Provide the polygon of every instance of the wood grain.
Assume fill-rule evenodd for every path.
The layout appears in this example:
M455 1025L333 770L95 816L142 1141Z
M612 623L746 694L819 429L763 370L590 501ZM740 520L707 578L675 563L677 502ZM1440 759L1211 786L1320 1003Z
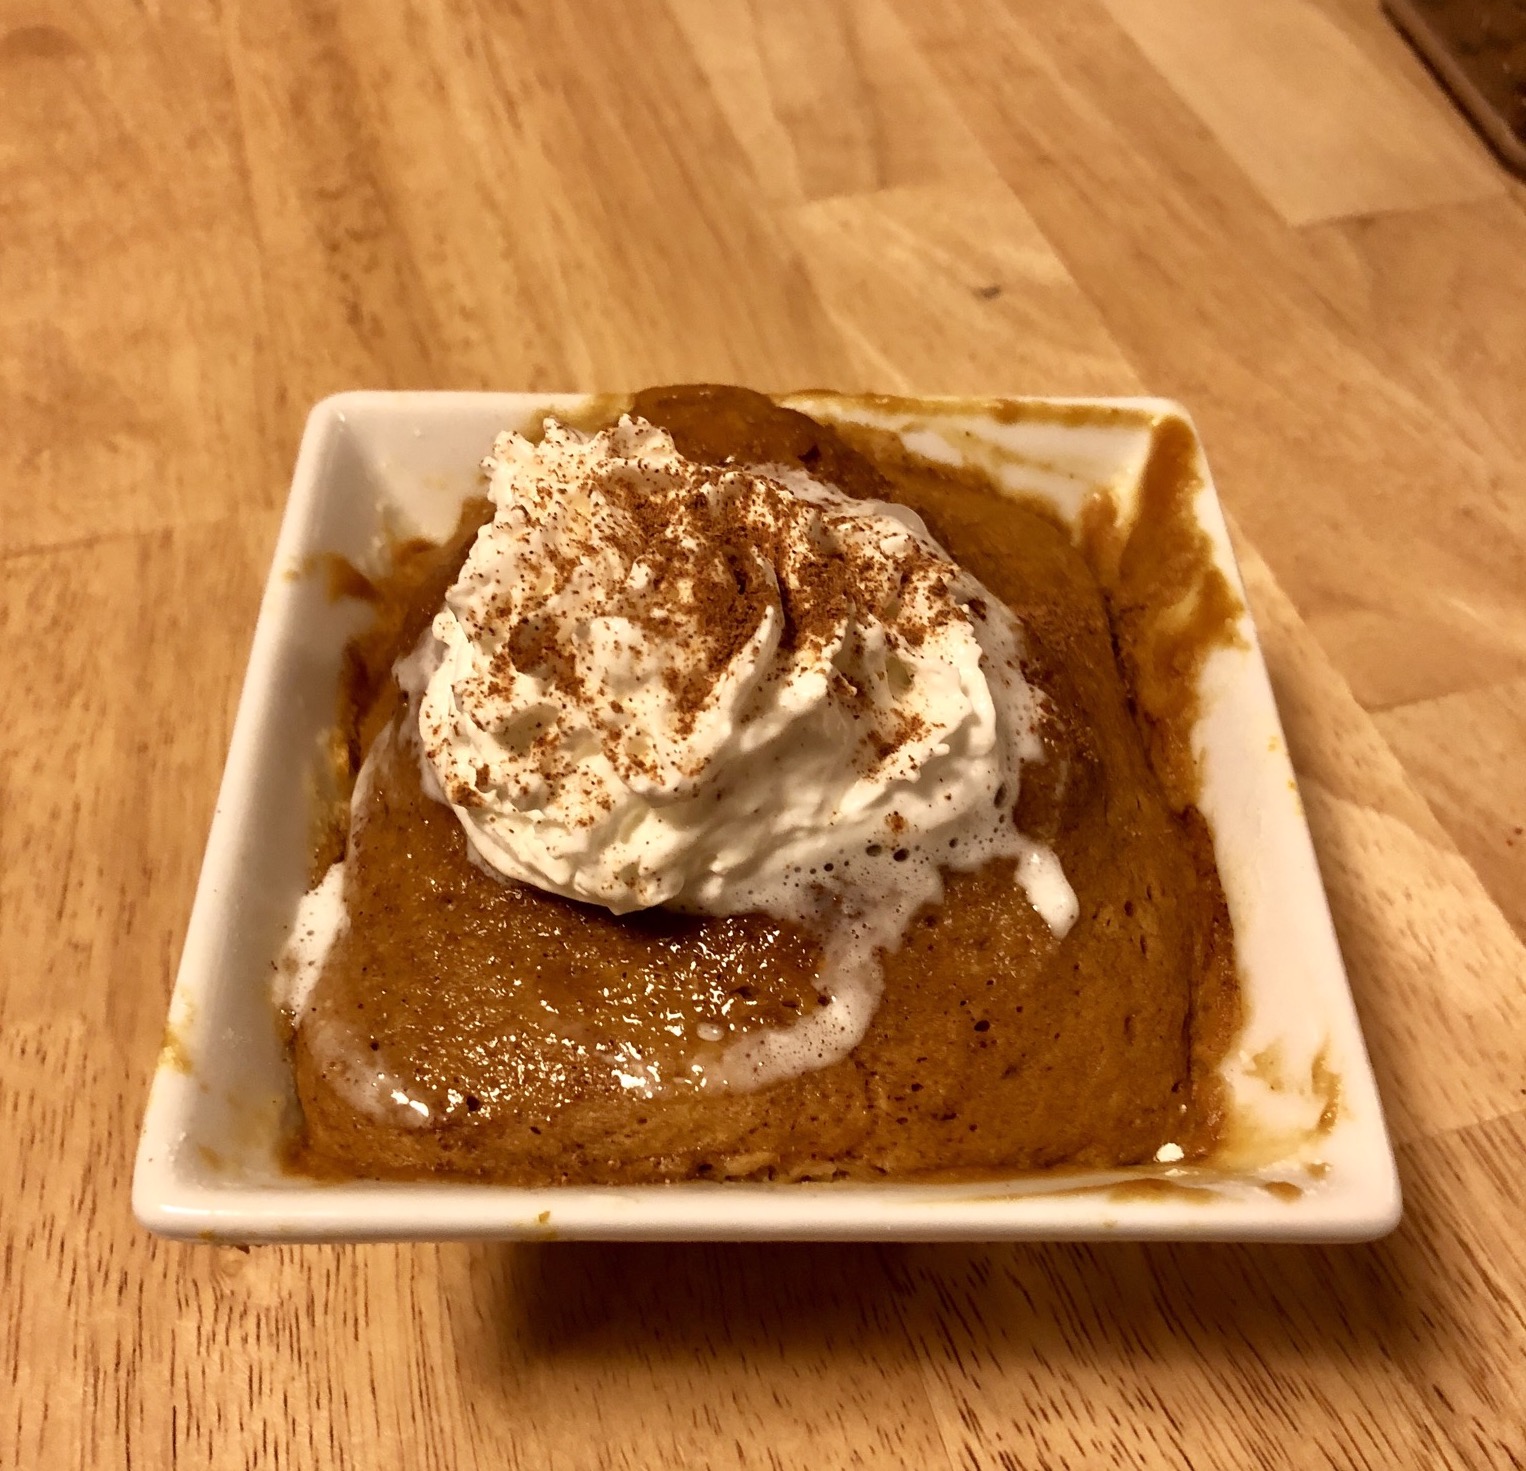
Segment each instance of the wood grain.
M1450 121L1444 100L1368 56L1311 0L1290 0L1278 6L1228 6L1212 0L1105 0L1106 9L1288 223L1298 225L1353 215L1420 208L1503 193L1499 172Z
M1526 1132L1525 497L1526 203L1367 0L1294 0L1273 8L1189 0L885 0L379 4L0 0L0 672L0 1154L10 1186L0 1217L0 1466L392 1467L909 1466L1520 1466L1526 1462L1526 1289L1515 1201ZM1409 1212L1388 1242L1346 1250L1154 1246L185 1248L147 1239L127 1215L129 1162L288 472L307 404L344 386L611 388L702 376L777 387L1172 393L1192 407L1232 514L1345 953L1399 1147Z

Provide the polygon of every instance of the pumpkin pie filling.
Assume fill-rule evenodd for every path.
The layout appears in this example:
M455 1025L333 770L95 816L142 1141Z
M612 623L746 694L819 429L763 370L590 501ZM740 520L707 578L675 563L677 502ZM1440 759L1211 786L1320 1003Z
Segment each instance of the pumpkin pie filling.
M374 603L374 623L347 651L334 759L346 790L315 846L314 876L339 920L319 951L303 952L303 918L282 966L310 972L291 998L292 1054L303 1121L290 1162L308 1173L369 1178L465 1177L520 1184L963 1175L1147 1162L1169 1146L1194 1159L1212 1150L1222 1106L1216 1068L1239 1020L1232 937L1207 825L1193 805L1189 686L1207 650L1231 637L1235 605L1188 515L1192 470L1167 429L1147 473L1154 548L1094 515L1079 538L1039 505L1012 501L978 472L923 462L887 435L830 427L743 389L679 388L637 394L630 419L662 431L711 494L737 466L807 477L850 499L908 507L958 569L926 569L915 534L897 573L957 590L965 623L1011 617L1020 631L1020 680L1038 694L1033 738L1012 782L996 782L1001 829L981 860L954 848L923 903L905 876L928 856L886 838L857 845L859 889L809 846L797 866L813 903L782 908L770 852L728 858L743 875L717 902L712 849L699 844L692 883L652 906L633 865L602 865L608 846L523 877L528 797L484 837L471 762L452 764L429 712L440 685L409 667L485 546L494 506L473 501L449 542L400 546L387 575L346 585ZM816 1035L850 990L840 941L853 924L872 936L873 983L838 1042L786 1067L757 1063L759 1041ZM809 649L808 593L831 611L836 553L787 588L780 658ZM729 658L762 623L750 613L734 628L721 615L756 591L741 572L705 611ZM1062 924L1021 872L1035 853L1051 857L1075 901ZM863 930L863 882L877 894L900 882L894 931ZM669 679L682 729L718 679L713 671L697 683ZM569 778L544 761L527 776L512 763L480 784ZM635 718L610 737L612 751L650 758Z

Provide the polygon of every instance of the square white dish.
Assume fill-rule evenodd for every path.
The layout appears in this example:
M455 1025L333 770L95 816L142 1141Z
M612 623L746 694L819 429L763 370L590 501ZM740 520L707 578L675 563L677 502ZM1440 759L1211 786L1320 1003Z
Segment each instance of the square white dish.
M582 395L354 392L323 400L309 417L262 607L138 1151L132 1202L142 1224L169 1237L227 1241L495 1238L814 1239L1131 1238L1354 1241L1384 1234L1400 1216L1398 1177L1260 651L1248 613L1240 617L1241 646L1215 651L1202 672L1195 747L1235 934L1247 1024L1224 1069L1235 1104L1233 1138L1211 1168L1174 1165L955 1184L707 1184L526 1189L485 1184L322 1182L282 1172L279 1149L294 1108L291 1074L270 1001L270 973L306 879L315 752L333 719L341 649L365 619L362 605L332 601L314 559L335 552L365 566L385 536L401 530L443 537L477 484L477 464L498 430L589 403ZM969 400L857 400L805 393L787 400L811 413L892 429L929 457L979 461L1013 492L1040 496L1072 520L1088 495L1109 493L1127 524L1157 422L1187 415L1169 400L1020 400L1026 415L1004 423ZM1244 593L1202 452L1196 514L1232 589Z

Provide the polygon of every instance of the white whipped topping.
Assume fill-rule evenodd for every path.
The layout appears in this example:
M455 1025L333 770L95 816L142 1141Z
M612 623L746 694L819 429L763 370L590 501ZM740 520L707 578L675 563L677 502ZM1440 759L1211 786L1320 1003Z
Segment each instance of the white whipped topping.
M1022 631L1012 614L940 548L915 513L892 503L857 500L795 468L700 465L681 456L667 432L630 417L591 438L548 421L540 445L506 432L485 464L494 508L423 644L397 671L416 698L427 789L451 803L477 860L503 876L622 913L659 904L709 915L760 911L825 932L824 1004L792 1028L745 1037L703 1081L753 1087L845 1056L866 1031L879 996L877 949L894 948L915 910L942 897L942 869L972 870L999 856L1019 859L1017 881L1057 936L1075 920L1076 901L1054 855L1019 833L1012 820L1021 763L1040 758L1040 697L1021 676Z
M1017 849L1018 859L1016 879L1032 906L1057 938L1066 935L1079 915L1079 900L1065 876L1058 856L1048 846L1025 839Z
M348 928L349 917L344 895L346 859L342 857L330 865L319 882L301 898L286 942L277 962L274 992L276 1003L295 1015L307 1006L334 945ZM366 819L368 798L373 790L380 761L392 743L391 727L385 727L377 736L356 776L350 799L349 836L352 842Z
M321 881L301 898L290 933L278 964L275 991L277 1002L295 1015L306 1007L334 944L347 927L348 917L343 898L345 863L342 859L330 865Z
M899 827L919 841L959 829L977 809L986 826L998 789L1015 801L1017 761L1037 757L1037 700L1015 667L1021 638L1011 617L939 549L916 516L900 506L854 500L800 472L698 467L680 456L666 432L630 418L590 439L550 423L540 446L506 433L488 463L495 518L481 532L432 629L444 652L421 700L420 728L429 761L479 855L501 874L621 912L662 904L716 914L797 902L804 874L894 840ZM828 618L784 641L787 619ZM738 617L720 648L712 625L727 613ZM726 522L743 532L727 545Z

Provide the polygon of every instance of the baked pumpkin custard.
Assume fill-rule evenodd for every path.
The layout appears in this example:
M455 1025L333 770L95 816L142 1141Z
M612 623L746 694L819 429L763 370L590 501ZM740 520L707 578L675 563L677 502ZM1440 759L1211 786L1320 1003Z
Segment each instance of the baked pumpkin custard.
M1168 424L1156 438L1136 527L1126 536L1098 503L1075 532L1042 506L1012 499L979 472L920 460L891 435L821 422L743 389L695 387L644 391L596 423L499 436L453 540L396 546L386 573L347 584L375 605L372 624L347 650L333 755L340 791L315 846L314 879L278 967L302 1116L291 1165L308 1173L394 1179L451 1176L517 1184L962 1176L1201 1157L1214 1146L1221 1104L1217 1067L1239 1020L1232 935L1188 744L1197 671L1207 650L1230 636L1237 607L1188 511L1191 465Z

